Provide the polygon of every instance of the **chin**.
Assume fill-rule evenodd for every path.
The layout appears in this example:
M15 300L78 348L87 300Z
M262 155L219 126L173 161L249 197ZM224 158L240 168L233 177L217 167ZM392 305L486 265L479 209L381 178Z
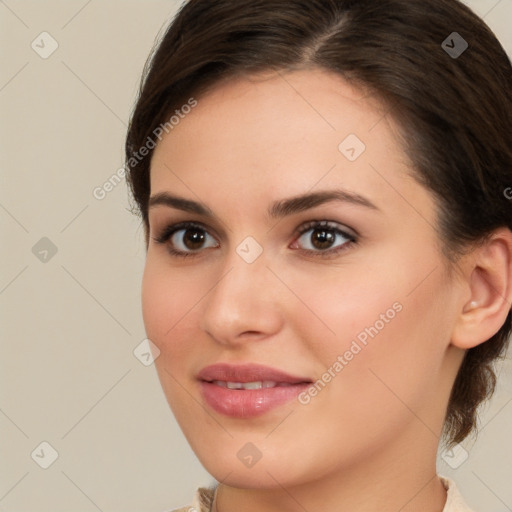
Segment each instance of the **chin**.
M289 453L287 449L280 450L278 445L271 445L263 440L259 442L256 436L252 436L248 433L242 437L232 438L223 442L216 437L216 441L209 441L202 437L195 443L189 438L189 442L195 454L207 472L213 476L216 480L232 487L248 489L275 489L303 484L313 479L307 460L307 456L304 457L293 448L293 453ZM308 467L308 475L303 471ZM255 438L254 443L249 440Z

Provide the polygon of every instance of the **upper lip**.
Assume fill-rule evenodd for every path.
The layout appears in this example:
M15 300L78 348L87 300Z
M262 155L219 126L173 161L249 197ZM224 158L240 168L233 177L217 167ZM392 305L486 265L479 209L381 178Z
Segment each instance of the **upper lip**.
M278 383L288 383L295 384L312 382L310 379L298 376L291 375L280 370L270 367L257 364L244 364L234 365L226 363L218 363L203 368L198 374L197 379L210 382L215 381L238 382L242 383L264 381L270 381Z

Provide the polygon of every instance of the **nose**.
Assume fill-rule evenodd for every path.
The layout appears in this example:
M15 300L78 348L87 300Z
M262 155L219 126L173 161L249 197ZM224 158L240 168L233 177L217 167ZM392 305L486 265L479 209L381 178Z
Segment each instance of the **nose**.
M234 346L243 344L249 340L258 340L267 338L278 332L282 328L283 320L282 309L279 303L280 294L276 289L279 283L273 273L267 267L268 262L264 256L265 252L252 262L248 264L234 249L218 269L213 287L202 302L203 306L201 317L201 329L211 336L219 344Z

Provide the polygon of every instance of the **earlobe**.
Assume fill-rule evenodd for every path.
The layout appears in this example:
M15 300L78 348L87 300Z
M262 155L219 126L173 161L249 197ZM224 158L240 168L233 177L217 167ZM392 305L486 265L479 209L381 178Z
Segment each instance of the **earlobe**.
M465 271L467 288L469 289L469 299L465 300L453 330L451 341L453 345L463 349L470 349L488 340L497 333L504 323L511 308L512 296L512 232L504 227L496 231L483 243L476 248L468 257L467 261L470 261Z

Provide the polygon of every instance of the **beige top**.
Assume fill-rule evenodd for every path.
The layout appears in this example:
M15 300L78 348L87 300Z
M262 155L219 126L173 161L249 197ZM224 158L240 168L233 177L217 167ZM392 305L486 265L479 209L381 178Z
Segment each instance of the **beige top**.
M168 512L211 512L216 490L216 485L210 488L200 488L196 491L191 505L170 511ZM464 501L454 481L448 478L441 476L439 476L447 491L447 500L443 512L473 512Z

